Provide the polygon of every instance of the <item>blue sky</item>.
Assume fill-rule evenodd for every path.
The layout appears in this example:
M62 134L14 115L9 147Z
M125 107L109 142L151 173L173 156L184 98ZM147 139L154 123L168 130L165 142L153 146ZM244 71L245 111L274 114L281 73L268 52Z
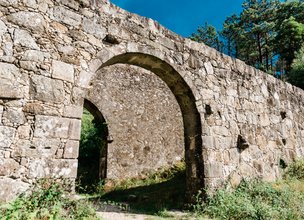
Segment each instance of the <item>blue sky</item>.
M244 0L109 0L113 3L131 12L156 20L164 26L177 33L185 37L187 37L197 30L198 26L203 25L207 22L220 30L226 17L236 13L238 14L241 10L241 5Z

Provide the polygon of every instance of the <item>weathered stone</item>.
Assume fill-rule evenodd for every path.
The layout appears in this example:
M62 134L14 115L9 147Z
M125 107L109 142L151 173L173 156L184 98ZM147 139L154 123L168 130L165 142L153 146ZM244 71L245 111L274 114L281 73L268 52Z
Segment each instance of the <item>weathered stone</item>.
M38 75L35 75L31 78L32 82L30 90L31 97L37 100L45 101L50 102L63 102L65 93L64 89L63 82L60 80L53 79L46 77Z
M78 165L77 160L65 159L51 159L45 160L39 159L41 160L32 160L30 164L29 171L29 177L32 178L76 178Z
M82 21L81 15L78 14L72 11L60 6L56 6L55 8L54 6L54 13L53 11L54 18L56 21L65 23L65 24L73 26L79 26L81 23L81 19Z
M33 12L21 11L9 15L7 18L9 21L18 25L21 26L28 28L34 31L41 32L46 28L46 23L43 16L41 14Z
M37 115L36 117L35 128L34 137L55 138L70 138L74 140L79 140L80 138L80 120L74 119L63 118L51 116L47 116Z
M65 106L63 116L66 117L73 118L77 118L81 119L83 111L83 107L81 106Z
M68 141L65 146L64 151L63 157L66 159L77 159L78 157L79 151L78 153L79 145L79 141Z
M205 164L204 167L204 172L206 176L206 177L210 178L214 178L221 177L222 175L223 169L223 165L220 163L212 163L210 164Z
M0 20L0 40L1 38L7 31L7 27L4 22Z
M19 166L19 162L18 164L15 160L11 159L8 159L0 158L0 177L3 176L5 176L12 175Z
M15 129L10 127L2 126L0 126L0 149L9 148L11 145L14 139L15 135Z
M3 123L4 125L17 126L24 124L26 120L25 119L24 112L23 114L22 109L19 109L9 108L4 112L3 117L4 118Z
M0 195L1 201L6 202L10 201L15 198L20 194L26 191L27 191L30 186L30 184L24 182L19 179L13 179L5 177L1 177L3 178L0 178Z
M30 125L21 125L23 126L19 126L17 130L17 132L19 139L29 139L30 137L31 128Z
M18 68L14 65L0 62L0 98L23 98L24 95L20 89L20 85L18 81L16 80L20 77L20 73Z
M27 31L19 29L15 29L14 34L14 44L20 44L20 45L28 48L33 49L39 50L39 48L35 40Z
M47 57L47 54L43 52L36 50L27 50L22 57L22 60L26 61L43 62L45 57Z
M54 60L52 64L52 77L58 79L59 79L70 82L74 83L74 69L72 65L59 61Z

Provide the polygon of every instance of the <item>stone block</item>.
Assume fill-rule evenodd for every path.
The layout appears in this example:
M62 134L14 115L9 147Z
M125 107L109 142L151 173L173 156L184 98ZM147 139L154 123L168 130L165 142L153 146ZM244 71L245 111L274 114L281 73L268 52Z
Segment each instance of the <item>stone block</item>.
M76 178L77 174L78 161L77 160L67 159L38 159L40 160L34 159L36 160L31 160L29 164L29 171L28 176L31 178Z
M59 22L65 23L65 24L73 26L79 26L81 23L82 19L81 15L78 14L61 6L58 6L54 7L53 15L55 20Z
M47 138L68 138L76 140L79 140L80 138L81 125L81 121L77 119L61 118L62 117L49 116L37 115L36 117L35 126L34 137Z
M46 24L45 20L41 14L34 12L22 11L17 12L11 14L7 17L8 21L9 21L20 26L25 27L34 31L41 32L45 30Z
M17 131L13 128L12 127L0 126L0 149L9 148L11 145L13 141L15 136L15 131Z
M31 61L38 62L42 63L43 62L45 57L49 58L50 56L49 54L41 51L35 50L26 50L22 57L23 62L24 61Z
M63 157L66 159L74 159L78 158L79 150L79 141L67 141L66 145L65 145Z
M7 27L4 22L0 20L0 40L1 38L7 31Z
M206 178L218 178L222 177L223 173L223 165L220 163L214 162L212 163L204 164L204 173Z
M38 75L34 75L31 79L32 83L31 84L30 90L30 94L33 99L42 101L51 102L61 102L64 100L64 96L65 94L63 82L60 80L53 79L46 77Z
M30 135L31 128L30 125L21 125L23 126L19 126L17 130L18 138L21 139L29 139Z
M14 126L18 126L24 124L26 120L25 117L25 116L21 108L15 109L17 108L8 108L3 114L3 125Z
M27 191L30 186L30 184L24 182L19 179L13 179L5 177L1 178L0 179L0 202L6 202L10 201L20 194L26 191Z
M18 163L14 160L9 158L3 159L5 158L0 158L0 176L5 176L12 175L18 168L19 167L19 163Z
M77 82L77 85L81 87L87 88L89 85L91 79L93 75L91 72L83 71L81 71L79 75L79 78Z
M19 82L18 81L20 74L19 70L16 66L12 64L4 63L0 62L0 98L12 98L16 99L19 98L23 98L24 94L22 94L22 90L19 88L21 87Z
M14 43L15 45L20 44L22 46L32 49L39 50L39 48L35 40L30 34L30 33L24 30L19 29L15 29L14 34Z
M107 32L105 28L99 23L98 19L94 18L90 19L86 18L83 19L83 24L82 26L84 31L92 35L101 40L102 39L105 37Z
M66 106L64 107L64 111L63 115L64 117L75 118L81 119L83 112L83 106Z
M59 79L73 83L74 81L74 69L73 65L69 64L59 61L54 60L52 63L52 77L58 79Z

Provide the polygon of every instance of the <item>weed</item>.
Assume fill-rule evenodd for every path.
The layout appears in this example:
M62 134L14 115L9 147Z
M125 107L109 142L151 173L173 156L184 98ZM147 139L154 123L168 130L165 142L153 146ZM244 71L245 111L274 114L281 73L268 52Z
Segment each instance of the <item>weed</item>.
M213 197L209 198L206 202L202 202L202 200L198 200L198 204L194 205L194 210L198 215L205 214L213 218L226 219L300 219L304 218L304 202L303 204L304 195L294 191L288 186L280 188L275 187L270 183L264 183L256 181L248 181L250 182L243 181L235 191L219 190Z
M35 219L37 220L50 219L58 220L63 219L97 219L95 211L92 207L87 201L79 200L72 200L65 197L62 187L58 184L51 180L44 180L37 183L37 184L31 194L27 195L26 194L22 194L15 200L11 203L7 205L0 208L0 219L20 220Z
M288 166L287 169L286 173L284 174L284 178L287 179L292 179L292 178L300 180L304 180L304 159L299 159Z

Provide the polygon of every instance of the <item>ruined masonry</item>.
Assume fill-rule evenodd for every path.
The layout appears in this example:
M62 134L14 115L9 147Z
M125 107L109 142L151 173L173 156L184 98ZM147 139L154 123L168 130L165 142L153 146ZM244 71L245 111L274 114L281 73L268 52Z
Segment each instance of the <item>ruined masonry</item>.
M94 109L94 116L103 118L108 125L109 136L113 141L107 145L107 177L115 179L142 175L163 166L168 166L184 158L187 164L186 175L187 198L203 188L212 191L227 184L234 187L244 178L258 178L269 181L279 178L282 173L280 163L288 163L304 155L304 91L297 88L204 45L185 39L166 29L154 21L125 11L111 4L106 0L0 0L0 200L7 201L29 188L39 178L58 178L70 183L71 190L77 174L79 141L83 108Z

